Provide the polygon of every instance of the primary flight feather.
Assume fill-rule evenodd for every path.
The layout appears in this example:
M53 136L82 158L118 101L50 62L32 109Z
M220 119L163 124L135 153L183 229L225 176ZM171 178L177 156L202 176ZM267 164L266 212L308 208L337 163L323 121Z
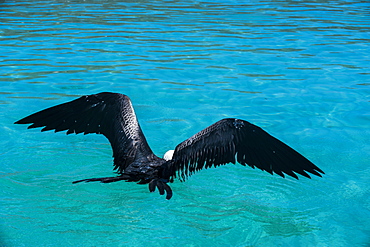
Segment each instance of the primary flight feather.
M175 177L184 180L195 172L204 168L215 167L229 163L238 163L266 171L271 174L275 173L283 177L288 175L298 179L297 173L310 179L310 173L321 177L324 172L303 156L287 145L272 136L259 127L244 120L229 118L223 119L209 126L176 146L175 150L167 153L163 159L155 155L149 146L138 122L129 97L118 93L103 92L96 94L84 96L74 100L42 110L15 122L17 124L31 124L28 128L44 127L41 131L54 130L55 132L64 131L68 134L75 133L82 133L87 134L91 133L102 134L108 139L112 147L114 160L114 169L118 171L118 176L78 180L72 183L99 181L105 183L115 182L121 180L137 182L141 184L149 184L149 189L152 193L157 187L161 195L166 194L167 199L172 198L172 191L167 183L172 182Z

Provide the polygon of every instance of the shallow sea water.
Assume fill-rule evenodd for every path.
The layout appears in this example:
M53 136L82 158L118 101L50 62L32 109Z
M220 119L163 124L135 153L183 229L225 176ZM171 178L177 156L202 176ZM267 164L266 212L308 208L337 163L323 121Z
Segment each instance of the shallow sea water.
M81 1L7 1L0 2L0 221L0 246L287 246L370 246L370 129L370 17L370 4L366 1L174 1L95 1L91 0ZM73 180L112 175L112 154L107 139L98 135L71 135L33 130L12 123L36 111L85 95L104 91L126 93L131 99L146 137L154 152L160 155L205 127L224 117L238 117L259 125L306 156L327 173L321 178L295 180L232 164L199 172L185 182L175 181L172 185L174 196L169 202L157 193L149 193L147 186L121 182L109 184L71 184Z

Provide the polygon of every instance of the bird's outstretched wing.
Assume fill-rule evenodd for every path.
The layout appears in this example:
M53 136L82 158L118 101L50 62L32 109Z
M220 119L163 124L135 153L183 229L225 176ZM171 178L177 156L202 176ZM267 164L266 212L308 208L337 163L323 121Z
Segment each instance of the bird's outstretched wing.
M257 167L272 174L275 173L283 177L286 174L298 179L297 173L309 178L308 172L321 177L321 173L325 173L299 153L287 145L272 136L257 126L243 120L237 119L223 119L201 131L178 145L175 150L172 160L166 163L167 167L163 168L163 176L172 178L178 176L182 181L195 172L204 168L215 167L229 163L235 163L236 161L243 165L248 165L253 168Z
M54 130L57 132L67 130L67 134L75 133L77 134L82 133L87 134L91 133L102 134L109 140L113 150L114 164L119 173L123 173L125 168L131 163L140 159L151 159L154 155L147 142L138 122L129 97L125 95L116 93L103 92L102 93L84 96L69 102L54 106L35 113L16 122L16 124L32 124L27 128L45 127L40 131Z

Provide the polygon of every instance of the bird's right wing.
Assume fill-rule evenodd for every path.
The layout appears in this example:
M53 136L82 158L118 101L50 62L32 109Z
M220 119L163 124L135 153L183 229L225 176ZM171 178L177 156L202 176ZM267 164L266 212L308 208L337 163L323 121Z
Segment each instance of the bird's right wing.
M102 93L84 96L69 102L54 106L35 113L16 122L16 124L32 124L27 128L45 127L40 131L54 130L57 132L67 130L67 134L76 133L82 133L87 134L91 133L102 134L109 140L113 150L115 169L122 173L127 166L138 159L149 159L154 155L147 142L138 122L129 97L122 94L106 92Z
M204 168L238 162L243 165L248 165L253 168L256 167L271 174L275 173L283 177L286 174L298 179L297 173L309 178L308 172L318 176L324 172L295 150L269 134L259 127L243 120L237 119L223 119L201 131L178 145L175 150L172 160L168 161L162 171L162 176L171 178L178 176L183 180L195 172Z

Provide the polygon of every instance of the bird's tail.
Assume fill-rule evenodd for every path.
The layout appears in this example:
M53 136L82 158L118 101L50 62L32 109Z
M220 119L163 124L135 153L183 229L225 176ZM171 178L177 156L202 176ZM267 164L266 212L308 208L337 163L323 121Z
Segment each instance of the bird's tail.
M170 181L168 179L158 178L154 178L156 179L152 179L149 183L149 188L150 192L154 192L157 187L160 194L160 195L164 195L166 191L166 198L167 200L171 199L172 195L173 195L172 190L168 184L166 183ZM132 181L136 182L139 180L135 179L131 179L133 178L128 175L124 175L124 174L119 176L113 177L109 177L95 178L85 179L79 180L72 182L73 184L83 182L96 182L98 181L104 183L108 183L115 182L123 180L125 180L129 182L133 182ZM148 183L146 182L140 182L143 183Z
M99 181L103 183L108 183L115 182L123 180L127 180L131 178L128 176L120 175L122 176L111 177L95 178L85 179L79 180L72 182L73 184L83 182L94 182Z

